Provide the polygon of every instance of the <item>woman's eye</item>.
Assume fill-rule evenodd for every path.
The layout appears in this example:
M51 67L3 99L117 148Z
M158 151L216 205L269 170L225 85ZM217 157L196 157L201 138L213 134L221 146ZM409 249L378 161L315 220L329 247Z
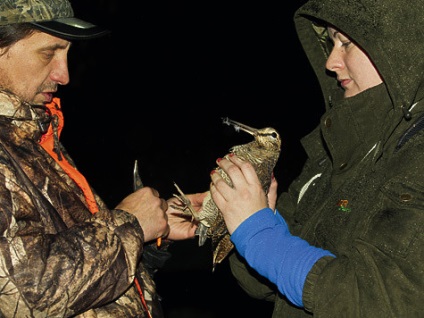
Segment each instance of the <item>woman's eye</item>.
M343 48L344 47L347 47L353 42L349 41L345 41L343 42L342 43Z

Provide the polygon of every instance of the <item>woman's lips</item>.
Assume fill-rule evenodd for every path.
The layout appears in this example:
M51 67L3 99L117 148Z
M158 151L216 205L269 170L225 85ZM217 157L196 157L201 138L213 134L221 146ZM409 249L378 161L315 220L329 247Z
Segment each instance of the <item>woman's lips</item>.
M340 80L340 83L343 88L344 88L353 80L347 79L342 79L344 80Z

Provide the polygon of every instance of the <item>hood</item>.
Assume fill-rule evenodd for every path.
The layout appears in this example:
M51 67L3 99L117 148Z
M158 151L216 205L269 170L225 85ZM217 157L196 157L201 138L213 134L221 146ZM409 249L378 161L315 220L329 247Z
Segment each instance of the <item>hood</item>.
M310 0L295 12L294 21L300 41L320 83L327 109L331 99L342 98L343 90L335 84L335 78L325 70L325 63L332 45L328 39L325 26L329 24L345 34L366 52L378 70L383 80L393 105L395 112L407 118L405 110L412 111L413 105L424 97L423 88L424 52L424 0L417 0L412 3L408 3L403 0L349 0L345 1L335 0Z

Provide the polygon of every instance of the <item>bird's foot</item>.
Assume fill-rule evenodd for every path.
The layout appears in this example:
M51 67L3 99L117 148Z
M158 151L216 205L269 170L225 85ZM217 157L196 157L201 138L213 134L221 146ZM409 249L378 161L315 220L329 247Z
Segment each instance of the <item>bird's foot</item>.
M172 208L182 211L183 213L187 215L191 215L192 219L192 222L195 221L199 222L201 219L199 215L195 210L192 205L190 201L181 190L175 182L174 185L179 193L179 195L175 194L172 195L177 198L181 203L182 204L178 206L176 205L171 205Z

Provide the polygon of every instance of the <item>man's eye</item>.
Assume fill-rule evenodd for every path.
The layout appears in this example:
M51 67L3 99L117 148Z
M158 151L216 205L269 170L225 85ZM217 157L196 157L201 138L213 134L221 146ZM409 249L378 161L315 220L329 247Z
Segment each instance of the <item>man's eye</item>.
M342 46L345 47L347 47L351 44L353 43L350 41L344 41L346 42L342 42Z
M54 56L54 52L48 51L44 51L46 52L42 52L42 55L45 60L49 60L53 58Z

